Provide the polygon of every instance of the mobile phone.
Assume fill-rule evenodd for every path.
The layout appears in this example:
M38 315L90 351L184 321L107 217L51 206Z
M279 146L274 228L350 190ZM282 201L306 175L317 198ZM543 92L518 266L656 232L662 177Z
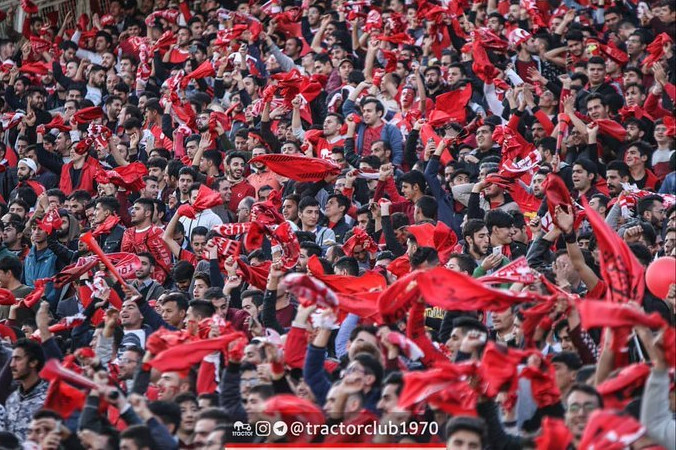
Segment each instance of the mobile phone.
M496 246L498 247L493 247L492 252L493 255L501 255L502 253L502 246Z

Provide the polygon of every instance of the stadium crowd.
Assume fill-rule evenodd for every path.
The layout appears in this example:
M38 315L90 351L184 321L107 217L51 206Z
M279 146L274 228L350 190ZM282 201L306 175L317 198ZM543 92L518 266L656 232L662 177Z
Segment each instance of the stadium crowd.
M676 6L673 1L593 0L268 0L114 0L90 3L91 14L77 15L22 0L0 14L0 449L136 450L215 449L234 443L436 444L452 449L676 449L674 374L676 283L676 60Z

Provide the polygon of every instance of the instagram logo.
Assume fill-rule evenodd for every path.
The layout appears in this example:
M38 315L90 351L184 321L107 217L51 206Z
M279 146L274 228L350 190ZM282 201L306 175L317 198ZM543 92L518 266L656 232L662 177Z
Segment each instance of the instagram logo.
M269 422L264 421L260 421L255 424L255 431L257 436L259 436L266 437L270 435L271 431L271 427Z

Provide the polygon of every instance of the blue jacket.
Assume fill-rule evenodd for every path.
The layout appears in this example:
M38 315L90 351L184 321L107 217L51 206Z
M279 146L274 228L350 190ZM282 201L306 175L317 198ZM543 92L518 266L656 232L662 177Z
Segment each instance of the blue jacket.
M53 277L57 272L57 257L55 253L48 248L44 250L38 255L35 246L32 246L24 262L23 281L27 286L34 287L35 281L39 279ZM56 306L59 297L60 289L54 289L52 281L46 285L45 292L45 296L50 304L52 310L56 310Z
M463 219L463 214L456 214L454 207L454 199L452 193L448 193L444 191L437 177L440 167L440 158L436 156L432 156L428 162L424 172L424 176L438 204L438 219L446 224L455 232L457 236L461 236L461 226Z
M393 164L399 166L403 163L404 150L403 145L403 138L399 129L393 125L385 122L381 134L381 140L386 141L392 150L392 155L391 159ZM357 154L361 155L365 129L368 127L365 123L360 123L357 128L357 133L356 146L355 150ZM350 100L346 100L343 106L343 113L344 117L356 112L355 103Z

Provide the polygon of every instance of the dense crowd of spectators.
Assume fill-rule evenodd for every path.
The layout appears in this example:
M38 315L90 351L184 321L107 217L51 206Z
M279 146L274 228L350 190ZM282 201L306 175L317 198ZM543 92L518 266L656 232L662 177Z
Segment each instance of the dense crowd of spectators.
M537 0L301 0L240 1L110 0L89 15L49 12L30 0L22 0L0 15L0 449L217 449L228 443L436 443L449 449L676 449L674 396L676 276L676 60L676 6L673 1Z

